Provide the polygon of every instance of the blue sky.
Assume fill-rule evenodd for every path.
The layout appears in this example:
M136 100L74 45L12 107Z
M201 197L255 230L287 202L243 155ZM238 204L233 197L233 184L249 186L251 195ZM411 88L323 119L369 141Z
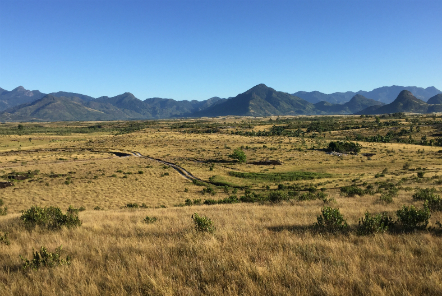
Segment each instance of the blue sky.
M21 85L28 89L37 89L43 92L72 91L96 97L105 95L112 96L131 91L139 100L154 97L203 100L215 96L225 97L234 96L262 82L278 90L292 93L300 90L325 92L369 90L380 86L398 85L442 88L442 1L416 0L380 0L271 1L251 0L222 1L214 0L156 0L152 1L70 0L0 0L0 87L9 90Z

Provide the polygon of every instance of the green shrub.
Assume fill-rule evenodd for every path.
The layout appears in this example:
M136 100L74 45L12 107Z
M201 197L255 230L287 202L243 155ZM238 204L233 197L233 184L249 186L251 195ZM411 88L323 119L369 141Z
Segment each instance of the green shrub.
M431 211L442 211L442 200L440 196L434 196L426 200L428 207Z
M352 186L345 186L340 189L341 193L341 195L349 197L353 197L356 195L363 196L365 192L364 191L363 189L358 187L354 185L350 185Z
M202 193L203 194L208 193L212 195L215 195L216 193L216 192L213 187L209 186L205 187L207 188L203 188Z
M215 229L215 228L211 219L205 216L200 216L196 213L195 212L193 216L192 214L193 223L194 221L195 228L197 232L206 232L213 233Z
M426 172L417 172L417 177L419 178L423 178L425 173Z
M244 152L241 148L236 148L230 156L229 154L229 157L235 160L236 160L241 163L245 163L247 158L245 153Z
M130 203L126 204L126 207L129 208L135 208L133 209L138 208L139 208L139 205L136 203Z
M393 225L393 221L391 217L390 217L385 213L375 215L369 214L371 213L366 212L364 217L359 220L357 232L358 235L366 235L373 234L381 232L382 233L388 230L389 227Z
M157 219L156 217L152 217L146 216L143 221L148 224L153 223L158 220Z
M7 209L9 208L5 207L4 208L0 208L0 216L8 215L7 214Z
M399 226L400 226L406 231L411 231L415 229L425 229L429 221L428 221L431 216L430 210L428 207L427 203L425 203L423 209L418 210L412 205L408 207L404 205L401 209L396 212L398 219Z
M98 210L96 211L101 210L103 209L98 206L97 206L93 208L95 209L93 210Z
M330 207L325 207L321 210L322 214L317 217L317 223L314 224L314 229L321 232L331 232L329 233L343 232L348 230L348 225L342 214L340 213L339 209L335 209Z
M417 189L415 193L414 195L413 193L413 199L418 200L424 200L433 199L440 196L435 194L436 190L435 188L426 188L424 189Z
M191 206L193 204L192 200L188 199L185 200L185 205L187 206Z
M299 201L311 200L322 199L322 200L325 199L327 195L323 192L321 191L314 193L310 191L309 191L302 194L297 197Z
M3 200L1 198L0 200L0 206L3 206L4 204Z
M271 192L268 197L268 198L271 202L276 203L289 199L288 195L284 192L280 191L274 191L276 192Z
M81 225L78 215L78 210L74 209L70 207L65 215L59 208L55 207L49 207L43 208L36 206L34 206L29 209L22 212L20 219L24 222L27 227L32 227L39 226L44 227L50 229L59 229L63 226L70 227L76 227Z
M346 153L350 152L359 153L362 147L361 145L357 143L349 142L338 141L336 142L330 142L328 147L327 150L327 151L334 152Z
M8 233L6 233L3 235L0 234L0 244L3 244L1 243L8 245L10 244L9 240L7 236Z
M213 205L218 204L218 201L213 199L208 199L204 200L203 204L208 205Z
M46 248L42 246L39 253L39 251L33 252L33 259L29 260L24 258L20 255L20 257L23 262L23 268L26 269L30 268L33 269L37 269L41 267L54 267L60 265L70 265L70 258L68 255L65 259L61 259L61 252L62 246L56 248L54 253L48 252Z
M393 203L393 195L392 195L387 192L388 193L383 193L380 197L380 201L382 202L389 203Z

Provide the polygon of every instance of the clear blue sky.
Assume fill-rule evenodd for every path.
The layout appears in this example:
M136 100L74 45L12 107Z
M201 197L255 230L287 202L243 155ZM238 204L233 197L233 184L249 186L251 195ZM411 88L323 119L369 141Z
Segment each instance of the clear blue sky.
M369 90L382 86L398 85L442 88L442 0L379 0L272 1L250 0L223 1L211 0L156 0L152 1L70 0L0 0L0 87L9 90L21 85L28 89L37 89L43 92L72 91L96 97L104 95L113 96L129 91L140 99L155 97L204 100L214 96L227 97L236 95L262 82L280 91L293 93L300 90L325 92Z

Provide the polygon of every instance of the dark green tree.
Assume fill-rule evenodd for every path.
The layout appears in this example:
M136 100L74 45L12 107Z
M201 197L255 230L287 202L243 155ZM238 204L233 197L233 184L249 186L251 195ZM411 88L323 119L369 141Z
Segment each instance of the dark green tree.
M237 149L236 148L230 156L229 154L229 157L236 160L241 163L247 162L246 161L246 155L242 149L238 148Z

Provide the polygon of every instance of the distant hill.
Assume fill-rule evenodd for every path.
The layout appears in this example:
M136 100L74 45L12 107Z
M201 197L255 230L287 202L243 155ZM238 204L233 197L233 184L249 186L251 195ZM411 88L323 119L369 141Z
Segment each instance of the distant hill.
M40 99L45 95L37 90L30 91L21 86L9 91L2 89L0 91L0 112L7 109L21 104L28 103Z
M411 92L407 90L402 90L399 94L395 100L391 103L383 106L377 107L375 106L369 107L355 114L362 114L366 115L373 114L400 113L398 112L422 113L441 112L442 110L442 105L432 105L425 102L415 97Z
M3 121L74 121L82 120L80 121L97 120L108 120L112 117L103 112L86 107L74 100L62 97L58 98L51 95L47 95L39 100L17 106L0 113L0 120Z
M362 95L367 98L373 99L373 100L388 104L395 100L399 93L403 90L407 90L413 93L417 98L425 101L431 97L442 92L434 87L421 88L421 87L410 86L406 87L402 86L397 86L386 86L374 89L371 91L363 91L353 92L349 91L345 92L338 92L330 94L326 94L316 91L310 92L306 92L302 91L292 94L312 103L317 103L321 101L325 101L334 104L342 104L349 101L354 95L358 94Z
M422 87L408 86L407 87L401 86L394 86L396 85L388 87L380 87L368 92L364 91L358 91L357 93L365 96L365 97L373 99L387 104L393 102L397 97L401 91L406 90L410 92L418 99L423 101L427 101L431 97L442 92L434 87L420 88Z
M439 94L434 96L429 99L428 99L427 103L430 104L442 104L442 94Z
M326 94L318 91L307 92L303 91L298 91L298 92L291 94L297 97L301 98L309 102L314 104L323 101L334 104L342 104L348 102L356 93L350 91L346 92L338 92L330 94Z
M320 110L329 114L351 114L356 113L362 110L371 106L376 106L378 107L384 105L384 103L369 99L361 95L355 94L351 100L343 104L334 104L324 101L314 104L316 108Z
M55 97L67 97L67 98L71 97L75 97L79 98L84 101L91 101L96 99L93 97L81 94L69 92L60 91L58 92L49 93Z
M317 110L314 105L302 99L287 93L277 91L263 84L259 84L245 92L216 105L190 115L194 117L206 116L210 117L231 115L242 116L259 116L282 115L317 114Z

